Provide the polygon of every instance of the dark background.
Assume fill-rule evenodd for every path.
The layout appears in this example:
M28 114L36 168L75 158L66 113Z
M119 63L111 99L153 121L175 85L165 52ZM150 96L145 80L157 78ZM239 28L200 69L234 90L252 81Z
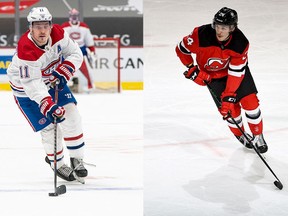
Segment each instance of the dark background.
M135 6L128 4L128 0L82 0L81 2L83 9L83 20L90 28L92 34L97 38L108 37L120 37L121 45L124 46L143 46L143 12L139 10ZM67 21L69 16L68 13L69 11L66 5L60 0L42 0L32 6L20 12L20 35L21 35L28 30L27 16L31 8L43 6L47 7L53 18L53 23L61 24ZM14 14L0 14L0 47L12 47L16 45L14 41L15 23ZM78 0L67 0L71 7L78 9Z

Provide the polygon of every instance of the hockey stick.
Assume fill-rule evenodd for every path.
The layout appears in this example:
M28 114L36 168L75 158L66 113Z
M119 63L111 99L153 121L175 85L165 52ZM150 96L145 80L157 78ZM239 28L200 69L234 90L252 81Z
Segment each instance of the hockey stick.
M50 193L49 192L49 196L57 196L66 193L66 187L65 185L61 185L57 187L57 128L58 130L57 123L57 119L58 118L54 117L54 162L53 160L54 166L54 192ZM58 102L58 91L59 91L58 87L58 83L56 81L55 90L55 97L54 99L56 105Z
M93 69L94 68L92 63L93 61L91 55L90 57L88 53L86 56L86 58L91 69L92 68ZM84 55L84 57L85 57L85 56Z
M63 2L69 10L69 11L73 9L71 7L66 0L62 0Z
M228 112L228 118L230 118L240 131L245 138L253 148L254 150L267 167L277 180L278 181L274 181L274 185L279 189L281 190L283 189L283 185L279 179L268 164L263 157L257 150L256 148L251 141L247 136L239 125L236 121L232 116L230 112ZM219 100L211 87L207 81L204 81L208 88L212 96L216 102L219 106L219 107L221 106L221 102ZM222 119L227 120L226 118L224 119L224 118Z

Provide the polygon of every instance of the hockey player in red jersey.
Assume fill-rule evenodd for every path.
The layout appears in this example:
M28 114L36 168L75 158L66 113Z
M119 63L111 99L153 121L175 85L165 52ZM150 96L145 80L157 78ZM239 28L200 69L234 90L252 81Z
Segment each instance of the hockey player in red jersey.
M80 22L79 17L79 12L75 9L73 9L69 11L69 21L62 24L62 28L66 31L67 31L69 35L72 39L78 43L85 59L86 57L88 61L90 66L93 67L95 60L95 53L94 40L90 30L87 24L83 22ZM93 88L93 81L92 77L89 72L89 70L86 64L84 58L80 68L81 72L87 80L87 89L90 90Z
M184 37L182 41L176 46L176 52L181 61L188 69L184 74L186 78L190 79L200 85L205 86L207 82L221 103L221 106L216 103L220 113L227 121L229 127L232 132L241 143L248 148L252 148L251 144L247 140L228 115L230 113L247 136L252 142L260 153L265 153L268 148L263 136L263 124L256 87L248 65L248 56L249 42L238 26L238 16L236 11L230 8L224 7L215 14L212 24L203 25L194 29L192 33ZM244 129L241 113L242 108L245 113L249 127L253 137L250 136ZM196 55L195 61L192 56L192 53Z
M72 181L80 177L86 177L88 173L83 164L84 150L85 145L82 132L81 117L77 109L76 100L66 84L80 66L83 60L83 56L79 47L60 26L56 24L52 24L52 16L46 7L36 7L31 10L27 17L29 24L29 30L22 35L18 43L17 50L7 71L11 88L13 92L16 103L32 128L35 132L40 131L42 141L46 154L45 160L54 170L54 147L55 143L54 136L54 124L55 118L59 125L57 135L57 175L62 178L68 181ZM71 168L64 163L64 154L62 141L63 137L69 153ZM54 103L55 87L56 80L59 88L58 97L58 104Z

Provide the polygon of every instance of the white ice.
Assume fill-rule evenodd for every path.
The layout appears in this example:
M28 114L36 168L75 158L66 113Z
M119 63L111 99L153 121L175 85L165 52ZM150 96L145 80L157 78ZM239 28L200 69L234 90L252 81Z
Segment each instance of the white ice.
M67 193L57 197L49 197L47 193L54 192L52 169L44 162L45 153L41 143L40 133L34 133L15 103L11 92L0 92L0 129L1 133L0 156L0 201L1 205L0 216L26 216L77 215L88 216L92 215L111 216L119 215L132 216L141 216L143 212L143 162L142 158L143 134L143 115L142 94L141 90L118 94L79 94L75 95L78 101L78 107L82 116L84 133L86 145L85 156L85 162L96 164L96 168L87 166L89 174L84 185L77 182L67 182L58 178L58 185L65 184L67 188ZM68 164L69 156L66 150L66 161Z
M216 1L212 0L195 1L179 0L144 0L145 89L144 94L144 135L145 139L144 148L144 211L146 216L229 216L233 215L250 216L262 216L267 215L284 216L288 215L288 175L287 114L288 70L287 66L288 54L288 12L288 1L278 0L245 0L241 1L231 0ZM239 27L250 40L249 65L258 89L264 123L264 135L270 150L265 154L266 160L285 187L281 191L274 186L275 178L256 154L252 151L243 148L233 136L219 115L206 87L200 87L183 77L184 67L180 62L174 51L176 44L195 27L204 24L211 23L214 14L224 6L231 7L238 11L239 19Z

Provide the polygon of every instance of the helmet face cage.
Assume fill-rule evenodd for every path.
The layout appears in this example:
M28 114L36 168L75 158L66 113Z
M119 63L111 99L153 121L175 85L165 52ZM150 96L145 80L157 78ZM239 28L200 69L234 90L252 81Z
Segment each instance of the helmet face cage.
M237 27L238 21L238 16L236 11L232 9L225 7L224 7L221 9L215 14L212 25L214 29L216 24L223 25L230 25L228 26L234 25L232 26Z
M76 9L72 9L69 13L69 20L73 23L77 23L79 20L79 13Z
M27 19L30 24L30 26L33 22L50 21L48 22L52 23L52 16L46 7L35 7L31 9L27 17Z

